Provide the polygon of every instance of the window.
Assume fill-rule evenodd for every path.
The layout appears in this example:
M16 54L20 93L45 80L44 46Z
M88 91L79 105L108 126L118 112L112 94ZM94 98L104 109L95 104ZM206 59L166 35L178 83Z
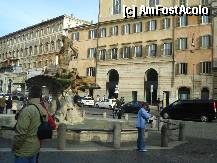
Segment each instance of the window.
M136 23L134 29L135 27L134 32L137 33L142 32L142 23L140 22L138 23Z
M177 26L179 27L183 27L188 25L188 21L186 20L188 20L186 15L181 16L179 17Z
M123 54L122 58L130 58L130 47L124 47L123 50Z
M187 0L180 0L180 7L182 5L187 6Z
M162 29L166 29L170 28L170 18L164 18L162 21Z
M201 15L200 23L203 24L208 24L210 21L210 17L205 15L203 15L202 17Z
M156 20L152 20L148 22L148 31L152 31L156 30Z
M186 76L187 72L187 63L180 63L179 66L179 74L185 74Z
M118 48L117 50L117 48L113 48L112 50L111 48L111 59L117 59Z
M79 32L73 32L72 35L72 40L74 41L78 41L79 39Z
M99 53L99 60L105 60L106 58L106 50L104 49L102 50L100 50Z
M41 31L40 35L42 36L44 34L44 30L42 28Z
M97 37L97 33L96 29L92 29L94 30L90 30L89 33L89 39L93 39Z
M163 48L163 55L171 55L172 53L172 43L164 43Z
M121 12L121 0L113 0L113 15L118 14L122 13Z
M36 44L34 47L34 55L37 55L38 53L38 49L36 48L38 48Z
M90 76L95 76L96 75L96 71L95 67L91 67L87 68L86 72L87 70L87 74L85 75Z
M47 34L51 33L50 32L50 27L47 27Z
M135 52L134 56L137 57L142 57L142 45L138 46L135 46L135 50L134 48Z
M182 87L180 88L179 88L178 92L178 96L179 100L185 100L190 99L190 89L186 87Z
M111 27L111 36L117 36L118 34L118 26L115 26Z
M209 4L209 0L201 0L201 5L208 5Z
M156 57L157 48L157 44L152 44L148 45L148 56L154 57L155 55Z
M31 45L29 48L29 55L32 55L33 49Z
M60 50L62 45L60 44L62 44L61 40L58 39L56 43L56 46L57 50Z
M130 34L130 24L125 24L124 27L123 31L125 32L122 34Z
M39 47L39 54L42 54L43 50L43 44L41 43Z
M202 62L201 65L201 73L208 74L212 73L211 72L211 62Z
M88 58L92 59L95 58L96 54L96 48L89 48L88 51L87 59Z
M106 37L106 28L100 28L99 30L100 38Z
M201 48L210 48L211 44L211 36L209 35L205 35L207 36L201 36Z
M178 49L180 50L187 49L187 38L179 38L178 41Z
M159 0L149 0L149 7L156 7L154 6L159 5Z

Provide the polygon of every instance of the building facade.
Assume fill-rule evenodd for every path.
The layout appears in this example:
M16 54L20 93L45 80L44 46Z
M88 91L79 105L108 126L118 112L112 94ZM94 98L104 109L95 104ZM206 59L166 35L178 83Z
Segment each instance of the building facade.
M95 95L99 94L101 96L106 95L110 97L114 96L117 89L120 96L124 96L127 101L134 99L140 100L144 100L150 103L156 103L157 98L164 99L167 104L178 99L201 98L205 99L209 98L213 98L213 70L212 72L213 62L213 20L212 16L169 16L141 17L137 19L123 19L123 5L130 6L134 5L139 6L143 5L148 6L160 5L169 7L177 5L196 6L200 5L205 6L210 5L210 1L202 0L175 1L171 0L118 0L104 1L100 0L100 6L99 23L94 25L76 28L72 28L69 33L69 38L74 38L74 35L80 35L75 44L80 51L78 58L71 62L72 68L75 64L83 74L95 76L96 83L100 85L101 89L95 91ZM89 74L90 66L94 72ZM94 63L96 65L94 71Z
M68 29L79 25L88 23L89 22L77 19L70 16L64 15L57 17L26 28L4 36L0 37L0 70L1 72L0 77L0 81L2 92L10 92L12 91L7 89L10 84L9 80L12 83L23 83L28 73L33 70L34 71L40 70L50 65L57 65L57 55L59 52L62 45L62 36L66 36ZM16 78L9 76L16 76L17 73L21 73L24 76L21 81ZM19 72L16 71L19 70Z

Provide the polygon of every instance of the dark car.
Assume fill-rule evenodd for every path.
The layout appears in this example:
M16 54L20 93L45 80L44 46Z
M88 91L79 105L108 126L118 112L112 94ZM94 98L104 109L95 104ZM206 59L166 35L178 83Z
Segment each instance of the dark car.
M122 105L121 109L122 113L136 113L137 114L141 107L141 101L131 101L133 102L129 102L123 105Z
M199 120L203 122L211 121L215 119L216 119L217 114L216 111L216 101L212 100L179 100L162 109L161 113L160 113L163 118L167 119L167 118L183 120Z

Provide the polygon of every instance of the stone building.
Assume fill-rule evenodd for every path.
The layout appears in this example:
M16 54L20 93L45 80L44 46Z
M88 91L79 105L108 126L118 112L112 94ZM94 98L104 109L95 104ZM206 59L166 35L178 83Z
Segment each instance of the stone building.
M50 65L56 65L58 60L57 55L59 52L62 45L62 36L66 36L68 28L75 27L82 24L90 24L86 21L80 20L67 15L63 15L58 17L45 21L9 34L4 36L0 37L0 81L2 92L8 92L9 79L13 83L23 83L26 77L31 71L35 71L39 70L40 71ZM22 81L13 81L18 80L16 77L12 78L9 76L15 76L17 68L24 76Z
M137 19L123 19L123 5L132 6L132 5L141 6L141 5L150 6L160 5L169 7L177 5L196 6L200 5L205 6L210 5L209 0L180 0L176 1L172 0L137 0L133 1L129 0L116 0L106 1L100 0L100 6L99 23L88 26L82 26L70 29L69 37L75 40L73 44L79 48L79 56L71 61L71 66L76 66L81 73L95 77L97 83L102 89L95 91L95 95L99 94L101 96L106 95L110 97L114 96L115 90L119 90L119 97L124 96L127 101L134 99L143 100L154 103L159 98L164 99L167 104L177 99L196 98L213 98L213 75L212 71L213 59L213 50L212 45L213 35L212 31L213 21L212 16L173 16L141 17Z

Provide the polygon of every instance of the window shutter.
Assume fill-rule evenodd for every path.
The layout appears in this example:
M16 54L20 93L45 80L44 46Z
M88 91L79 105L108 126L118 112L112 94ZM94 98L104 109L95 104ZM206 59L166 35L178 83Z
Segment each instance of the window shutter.
M125 25L122 25L121 28L121 34L124 35Z
M111 59L111 49L108 49L106 55L106 60Z
M88 39L92 38L91 37L91 31L88 31Z
M119 33L119 29L117 25L116 28L117 29L116 32L116 37Z
M175 66L175 74L178 75L180 74L179 71L180 64L177 63Z
M155 24L154 22L155 26L155 30L157 30L157 20L154 20Z
M179 27L180 27L180 19L179 15L176 19L176 26Z
M77 41L79 41L79 31L77 34Z
M123 48L120 48L119 51L119 58L123 58Z
M149 31L149 25L150 21L146 22L146 31Z
M171 24L171 20L172 19L168 18L168 28L170 28Z
M175 48L176 50L180 50L180 46L179 45L180 39L178 38L175 42Z
M135 54L135 46L132 46L130 50L130 57L131 59L135 57L136 57Z
M208 22L211 23L211 19L212 20L210 15L209 17L208 15Z
M110 27L109 30L109 36L112 36L112 27Z
M199 39L199 47L202 48L202 36L200 36Z
M198 74L202 73L202 62L201 62L197 64L196 65L196 74Z
M212 35L208 35L209 39L209 48L213 47L212 46Z
M132 32L135 33L136 31L136 24L133 24L133 27Z
M188 26L188 16L186 16L186 26Z
M87 58L91 57L89 56L90 54L90 49L88 47L87 52Z
M161 24L160 25L160 29L164 29L165 20L164 22L165 17L164 20L163 18L160 22Z
M143 52L145 52L145 56L149 56L148 53L149 45L148 43L145 47L145 51Z
M164 50L164 43L163 43L159 45L159 53L158 51L160 57L161 55L162 57Z
M202 22L202 16L198 16L198 24L201 24Z
M86 68L86 76L89 76L88 72L89 68Z

